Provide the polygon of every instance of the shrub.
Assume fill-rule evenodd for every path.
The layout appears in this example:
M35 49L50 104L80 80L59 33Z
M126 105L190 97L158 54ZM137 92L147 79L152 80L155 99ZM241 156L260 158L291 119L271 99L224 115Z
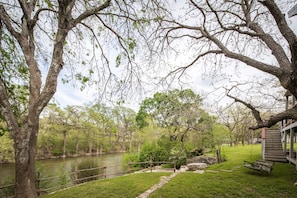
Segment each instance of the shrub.
M54 149L52 153L54 157L55 156L62 156L63 154L63 150L61 149Z
M176 169L180 169L181 165L184 165L186 163L186 159L187 155L186 154L186 150L184 149L180 146L177 146L172 149L170 159L171 161L175 161L176 163Z
M188 153L188 157L200 156L204 154L204 150L201 148L197 148L192 150Z
M142 162L151 161L156 162L163 161L167 161L169 160L169 156L166 150L166 149L161 147L156 144L148 144L148 143L143 145L140 152L139 159Z
M144 166L142 166L139 164L129 165L129 166L128 168L128 163L130 162L134 163L132 162L139 162L139 155L136 153L128 153L124 154L122 162L124 166L129 170L127 171L135 171Z
M130 162L139 162L139 155L136 153L125 153L122 160L123 164L126 165Z

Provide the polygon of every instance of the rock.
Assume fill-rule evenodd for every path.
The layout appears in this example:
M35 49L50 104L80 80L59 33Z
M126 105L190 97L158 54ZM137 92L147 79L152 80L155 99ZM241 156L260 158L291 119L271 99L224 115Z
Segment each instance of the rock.
M205 169L208 165L205 163L189 163L191 164L187 164L188 170L191 171L201 170Z
M197 170L195 171L194 172L194 173L203 174L204 174L205 171L203 170Z
M197 156L187 159L187 163L206 163L208 165L216 164L217 163L216 158L211 157L207 156Z
M184 165L182 165L180 169L176 171L181 172L186 172L188 169L188 167Z

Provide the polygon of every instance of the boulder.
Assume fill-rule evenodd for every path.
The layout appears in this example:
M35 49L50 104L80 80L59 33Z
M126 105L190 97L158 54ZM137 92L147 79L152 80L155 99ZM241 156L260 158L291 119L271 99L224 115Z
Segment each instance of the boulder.
M208 166L206 163L189 163L191 164L187 164L188 170L191 171L203 170L204 169Z
M217 162L216 158L208 156L194 156L196 157L189 158L187 159L187 163L206 163L208 165L216 164Z

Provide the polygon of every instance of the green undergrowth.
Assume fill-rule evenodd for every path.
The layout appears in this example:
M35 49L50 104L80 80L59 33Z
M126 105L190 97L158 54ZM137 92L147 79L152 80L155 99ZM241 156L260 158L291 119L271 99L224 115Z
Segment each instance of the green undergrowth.
M226 197L272 197L279 198L296 197L297 191L297 187L293 185L295 184L297 177L294 165L283 163L275 163L273 171L270 175L246 168L242 166L244 161L253 162L261 157L261 145L246 145L248 146L223 147L221 152L228 161L218 164L209 166L204 174L189 172L180 173L161 188L150 195L150 198L184 197L188 198L211 197L225 198ZM147 173L133 174L126 176L104 180L91 182L46 196L47 198L64 197L62 198L73 197L95 198L98 197L136 197L160 181L161 176L173 174L172 173Z

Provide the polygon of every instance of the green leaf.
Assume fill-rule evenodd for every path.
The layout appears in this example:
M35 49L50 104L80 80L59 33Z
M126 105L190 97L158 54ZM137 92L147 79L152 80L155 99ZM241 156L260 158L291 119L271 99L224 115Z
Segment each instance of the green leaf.
M135 39L129 37L127 42L128 46L128 49L132 52L135 48L137 44Z
M45 0L45 2L50 9L53 9L53 5L50 0Z
M116 67L120 67L119 66L121 63L121 55L119 54L116 58Z

